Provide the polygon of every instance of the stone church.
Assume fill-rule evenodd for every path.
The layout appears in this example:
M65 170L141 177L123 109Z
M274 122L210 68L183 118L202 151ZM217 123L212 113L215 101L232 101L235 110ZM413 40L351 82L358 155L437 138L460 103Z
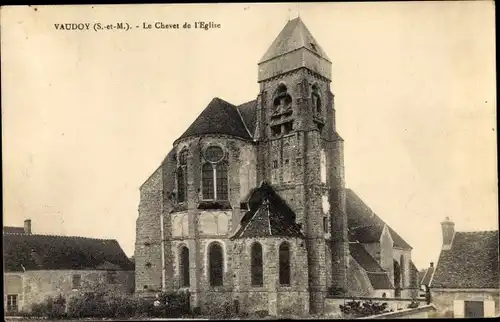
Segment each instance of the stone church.
M185 132L177 139L161 164L140 188L139 215L137 221L135 253L136 273L136 294L147 296L160 291L190 290L192 307L199 307L202 312L225 303L237 308L240 312L267 311L272 315L298 314L303 315L325 312L325 298L330 296L409 297L418 292L417 271L411 260L411 247L351 190L345 187L343 153L343 140L336 131L334 95L331 90L331 61L299 17L286 24L258 64L258 80L260 91L255 99L240 105L234 105L220 98L214 98Z

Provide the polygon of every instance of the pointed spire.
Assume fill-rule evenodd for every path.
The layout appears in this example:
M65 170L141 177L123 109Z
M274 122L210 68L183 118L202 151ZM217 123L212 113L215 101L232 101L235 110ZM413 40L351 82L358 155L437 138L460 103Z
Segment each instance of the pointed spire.
M288 22L271 45L259 63L262 63L282 55L296 50L301 48L305 48L313 52L329 62L331 61L317 42L303 22L299 15L298 17L288 21Z

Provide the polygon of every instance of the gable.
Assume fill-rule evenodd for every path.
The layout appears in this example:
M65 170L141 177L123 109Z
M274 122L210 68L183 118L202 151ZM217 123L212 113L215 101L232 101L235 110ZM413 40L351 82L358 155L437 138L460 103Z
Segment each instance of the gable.
M453 242L449 250L441 250L440 256L431 281L430 286L434 288L491 288L498 289L500 286L499 271L498 236L498 231L485 231L481 232L456 232L453 239Z
M248 199L248 205L250 210L245 214L241 220L240 227L232 238L248 238L276 236L289 237L295 237L304 238L299 226L295 221L296 216L294 212L278 194L273 190L271 186L264 182L258 189L254 189Z

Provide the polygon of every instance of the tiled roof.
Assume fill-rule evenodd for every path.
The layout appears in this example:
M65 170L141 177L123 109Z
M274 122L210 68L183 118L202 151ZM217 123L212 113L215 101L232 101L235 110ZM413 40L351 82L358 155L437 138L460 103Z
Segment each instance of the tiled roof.
M257 102L258 101L254 100L253 101L247 102L238 106L237 107L237 108L241 114L243 120L249 131L252 136L254 136L255 132L257 117Z
M9 234L24 234L25 232L24 227L18 227L8 226L4 226L3 228L3 232Z
M394 288L387 273L385 272L381 273L377 273L367 272L368 277L373 288L376 289L394 289Z
M214 98L184 133L180 136L178 140L186 137L210 134L224 134L250 140L252 138L245 127L242 117L235 106L219 98Z
M295 221L295 214L282 198L273 190L271 186L264 182L258 189L256 189L250 198L248 204L250 209L242 218L240 227L232 238L248 238L276 236L291 237L298 237L303 238L304 236L299 227Z
M363 244L359 243L349 243L349 248L351 256L362 266L365 271L370 272L385 272L375 259L367 252Z
M492 288L496 289L500 288L499 269L499 265L498 230L496 231L468 232L456 232L453 239L451 249L447 250L441 250L440 256L432 278L430 287L435 288Z
M433 273L434 271L434 267L430 267L426 269L421 279L420 280L420 284L422 285L429 286L430 281Z
M418 288L419 286L419 280L418 276L419 272L414 263L410 259L410 288Z
M123 251L116 240L107 240L77 237L42 235L12 234L3 234L4 252L4 265L6 271L43 270L84 269L96 269L110 265L115 265L121 269L126 270L133 270L134 266Z
M348 227L350 234L350 240L356 240L363 243L377 242L380 238L385 224L386 223L368 207L355 192L350 189L346 189L346 199L347 207ZM389 226L388 227L389 231L393 240L395 248L396 247L407 249L411 249L410 245Z
M367 252L364 246L360 243L349 243L349 247L350 253L353 259L364 269L367 274L370 281L374 289L392 289L394 288L387 274L374 258Z
M306 48L317 54L321 57L329 61L330 60L324 51L319 45L305 25L299 17L288 22L271 45L259 62L263 62L282 55L296 50L300 48Z

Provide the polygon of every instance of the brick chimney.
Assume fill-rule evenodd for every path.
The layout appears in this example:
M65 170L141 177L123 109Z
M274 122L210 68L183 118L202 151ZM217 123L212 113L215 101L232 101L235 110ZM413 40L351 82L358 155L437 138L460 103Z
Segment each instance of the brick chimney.
M442 223L441 221L442 230L443 242L442 249L450 249L453 239L455 231L454 226L456 226L454 222L450 221L449 217L446 217L444 221Z
M24 222L24 233L27 234L31 234L31 221L30 219L26 219Z

